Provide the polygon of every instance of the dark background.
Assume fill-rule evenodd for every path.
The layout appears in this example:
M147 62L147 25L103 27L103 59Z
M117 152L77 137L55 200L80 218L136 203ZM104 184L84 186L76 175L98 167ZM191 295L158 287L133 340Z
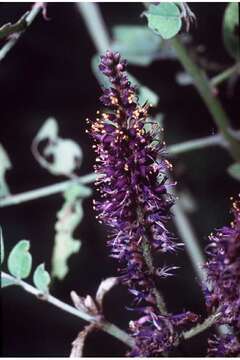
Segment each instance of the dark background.
M12 194L52 184L64 178L55 178L37 164L30 151L31 141L47 117L55 116L59 124L61 136L75 140L81 145L85 156L80 174L91 173L94 159L90 141L85 132L85 117L94 117L99 106L98 97L100 93L99 85L91 71L90 61L96 50L73 3L48 4L48 14L52 21L46 21L39 15L17 44L0 64L0 140L9 155L14 168L6 174ZM84 322L46 303L40 302L17 287L10 287L2 290L2 339L1 350L2 356L69 356L71 342L83 326ZM198 204L197 210L189 215L202 246L206 246L207 236L214 228L221 226L230 220L228 209L230 204L229 196L236 196L240 185L226 174L226 167L231 164L231 158L223 149L209 148L179 156L173 160L179 189L188 188ZM210 115L193 86L180 87L175 80L175 75L181 68L178 61L156 61L149 67L130 67L130 71L144 84L160 95L158 110L165 114L164 124L166 141L170 144L215 133L216 129ZM116 273L116 263L108 257L105 228L97 223L91 205L91 198L85 201L85 218L75 234L83 241L80 253L71 257L69 262L71 270L64 281L55 283L51 293L66 302L70 302L69 292L74 289L81 295L94 294L101 280ZM7 253L19 239L30 239L34 267L44 260L49 270L54 236L54 226L56 215L62 204L62 195L58 195L2 209L0 214ZM204 304L199 285L187 256L183 251L171 257L171 263L181 266L175 278L160 282L170 311L175 312L187 309L205 315ZM198 17L198 26L191 31L194 45L205 45L207 59L227 67L233 62L224 49L221 35L223 14L226 3L195 3L190 6ZM100 7L109 30L115 24L142 24L146 21L139 17L143 9L140 3L102 3ZM107 297L105 302L106 318L126 329L129 318L134 316L124 308L132 303L126 289L117 287ZM99 332L90 336L85 348L85 356L123 356L126 350L122 344L110 336ZM0 8L0 25L10 21L15 21L29 8L30 4L1 3ZM231 98L227 98L225 85L220 87L220 97L229 115L237 126L239 83ZM184 344L183 349L185 356L205 356L206 333Z

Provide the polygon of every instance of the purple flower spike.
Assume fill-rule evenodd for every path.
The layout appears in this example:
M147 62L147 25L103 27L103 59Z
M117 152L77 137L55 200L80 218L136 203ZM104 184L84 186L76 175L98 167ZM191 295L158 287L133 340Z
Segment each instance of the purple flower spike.
M213 357L239 357L240 355L240 343L236 336L232 335L227 335L219 337L215 336L213 339L209 339L208 344L209 345L208 352L208 356Z
M119 54L107 51L106 55L101 57L100 69L109 79L113 87L104 90L104 95L100 98L104 104L110 107L111 112L101 113L91 127L91 134L95 142L94 148L98 156L96 161L95 170L97 174L102 175L96 183L101 196L101 201L94 201L94 207L98 213L98 218L112 229L112 235L109 244L112 250L112 256L119 260L121 267L120 272L123 283L127 284L130 289L138 291L138 297L151 299L152 304L156 302L152 293L154 275L166 276L165 271L159 271L154 274L150 274L141 250L141 245L145 237L147 237L151 251L157 250L161 252L171 251L177 247L173 237L166 228L166 224L171 217L170 210L173 203L172 197L167 193L166 182L166 170L172 166L163 156L164 152L163 144L154 142L153 135L146 131L144 127L148 114L148 106L137 105L135 89L128 80L125 72L126 66L126 61L121 59Z
M136 349L133 350L132 355L142 356L147 354L152 355L160 354L178 342L175 330L176 320L161 316L158 306L158 299L155 289L155 278L171 276L175 267L155 269L154 264L146 259L149 254L153 255L156 251L164 253L174 251L177 247L174 236L167 230L166 226L171 216L170 209L174 202L172 197L167 191L167 170L171 169L171 165L164 157L164 144L159 141L152 128L149 132L145 127L148 116L148 105L140 106L137 102L136 90L129 81L125 72L126 66L126 61L121 59L120 54L107 51L106 55L101 57L100 71L107 76L112 86L103 90L102 103L109 108L108 112L99 112L96 121L92 122L90 132L95 142L93 146L97 155L95 170L99 177L96 183L97 189L100 193L100 200L94 202L94 208L98 214L97 218L111 229L111 236L108 243L111 249L111 256L117 259L119 263L120 280L123 284L127 285L131 294L135 296L135 303L141 306L141 312L145 314L136 323L132 323L131 329L136 339Z
M206 306L211 314L217 310L220 312L219 323L227 324L240 331L240 201L235 201L232 210L234 216L234 220L229 227L224 227L209 237L210 243L207 248L207 252L209 259L205 266L207 272L208 280L211 285L211 289L205 289Z
M234 219L229 227L224 227L209 236L210 243L207 249L207 253L209 257L205 267L210 288L205 288L205 298L208 311L211 314L217 311L219 315L218 323L231 326L233 334L209 339L209 356L240 356L240 272L240 200L233 203L232 211Z

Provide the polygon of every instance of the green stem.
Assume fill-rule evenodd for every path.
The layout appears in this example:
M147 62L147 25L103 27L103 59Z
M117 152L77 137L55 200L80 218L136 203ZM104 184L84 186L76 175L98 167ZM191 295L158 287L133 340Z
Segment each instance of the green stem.
M8 53L15 45L21 36L24 32L32 23L41 10L42 9L41 4L42 3L35 3L32 8L30 12L27 15L24 20L26 25L25 29L18 33L8 41L0 50L0 61L3 60Z
M184 339L186 340L191 338L206 330L215 324L218 319L220 315L220 314L216 312L216 313L208 317L203 323L199 324L187 331L182 334Z
M212 146L221 146L225 148L229 145L228 144L222 134L218 134L216 135L208 136L203 138L192 140L187 141L182 143L167 146L167 153L170 155L176 155L181 154L186 152L200 149ZM232 133L236 138L240 140L240 132L239 130L237 131L233 131Z
M148 269L149 272L152 276L154 273L154 268L153 261L152 257L151 250L148 240L144 237L143 237L141 245L142 250L144 259ZM153 288L153 292L156 299L157 306L161 314L166 315L167 313L165 302L162 295L158 290L156 286Z
M206 282L206 274L203 268L204 262L205 264L205 259L197 238L195 234L194 230L179 201L176 201L172 209L173 215L173 220L180 236L184 243L186 247L187 252L189 256L193 267L198 277L201 282ZM176 193L173 187L168 191L175 197L177 197ZM171 180L170 178L171 182L174 182Z
M152 252L150 244L147 237L143 235L141 240L140 247L149 274L153 279L153 277L155 273L155 269L153 261ZM156 304L161 314L166 315L167 311L165 303L163 297L160 292L157 288L155 283L153 283L153 286L152 291L154 296L156 300ZM140 226L141 226L146 229L145 226L144 216L140 208L138 206L137 209L137 215Z
M210 80L210 84L214 87L215 87L226 80L227 79L232 75L240 71L240 64L238 63L227 69L221 73L217 75Z
M240 142L232 135L230 122L219 100L213 95L212 90L210 83L207 78L205 73L193 62L186 49L182 43L178 36L177 36L170 40L171 44L175 50L178 57L183 66L193 79L193 80L198 91L210 112L216 125L217 125L219 132L223 134L224 137L229 144L229 150L233 158L238 161L240 160Z
M44 197L50 196L55 194L64 192L70 185L77 184L87 184L92 183L96 180L96 176L97 177L95 173L92 173L88 174L78 178L65 181L52 185L29 191L20 194L14 195L10 195L2 199L0 199L0 208L2 207L19 204L20 203L26 202Z
M97 323L100 321L94 317L83 311L63 302L56 298L51 295L47 295L41 298L41 292L37 289L31 285L21 280L17 280L12 276L4 272L1 272L1 278L12 281L23 288L27 292L59 308L64 311L73 315L79 318L92 323ZM118 339L130 347L134 347L134 340L125 332L119 328L115 325L105 320L101 320L99 324L99 328L100 328L107 333Z
M105 24L101 15L100 10L97 4L88 2L89 3L81 2L77 2L76 5L80 12L84 20L86 26L93 42L98 52L99 53L103 53L107 51L105 50L108 50L110 46L110 40Z

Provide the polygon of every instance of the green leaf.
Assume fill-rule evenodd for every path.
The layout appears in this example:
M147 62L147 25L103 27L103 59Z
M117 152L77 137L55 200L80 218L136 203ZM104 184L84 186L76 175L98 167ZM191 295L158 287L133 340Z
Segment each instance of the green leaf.
M35 285L37 288L38 289L44 293L47 293L49 289L49 285L51 281L51 279L49 273L45 270L45 266L44 263L38 266L34 272L33 277L33 281Z
M168 3L162 2L157 5L150 5L148 9L144 14L148 20L148 26L155 32L162 36L163 39L169 39L173 37L180 31L182 23L180 12L179 8L173 3Z
M1 288L2 288L14 285L19 285L15 279L6 278L1 272Z
M0 236L1 246L0 244L1 248L0 246L1 256L1 264L3 263L4 259L4 244L3 240L2 229L0 225Z
M9 158L7 153L1 144L0 145L0 198L9 194L9 189L5 179L5 175L6 171L12 168L12 165Z
M29 252L30 246L30 242L26 240L20 240L15 246L10 253L8 260L8 268L10 273L18 279L23 279L28 277L30 273L32 264L32 257L30 253Z
M238 60L240 59L240 52L239 31L239 17L238 6L239 6L238 2L232 2L227 5L224 15L223 24L223 39L225 47L229 54L234 58Z
M113 27L113 31L114 41L112 45L112 49L121 53L122 56L127 59L128 63L137 65L146 66L150 64L155 58L157 58L161 50L161 44L162 42L160 37L152 33L146 26L130 25L120 25Z
M230 176L232 176L234 179L239 180L240 180L240 163L235 163L231 165L230 165L227 170Z

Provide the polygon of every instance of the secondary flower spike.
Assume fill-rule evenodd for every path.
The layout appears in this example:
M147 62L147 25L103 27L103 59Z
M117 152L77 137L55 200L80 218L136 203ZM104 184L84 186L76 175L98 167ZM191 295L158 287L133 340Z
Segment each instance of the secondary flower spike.
M104 90L100 100L108 108L108 112L99 112L95 122L91 123L91 135L95 141L94 148L97 154L95 170L99 177L96 183L97 189L100 193L100 201L94 201L94 207L98 214L98 219L111 228L111 236L108 243L111 248L111 255L119 261L119 267L120 279L134 296L142 317L137 321L131 323L131 329L136 339L137 346L131 355L142 356L156 355L169 348L177 341L174 331L173 319L167 318L166 311L155 285L156 277L166 277L172 275L171 270L176 268L155 268L153 257L155 252L171 252L176 249L177 245L173 236L167 229L166 225L171 217L170 209L174 201L166 189L172 184L167 184L167 170L171 169L171 165L164 157L164 144L159 141L159 130L155 133L153 125L149 131L145 126L150 120L148 116L148 105L141 106L137 100L136 89L128 80L126 73L126 61L121 59L120 54L107 51L106 55L102 56L99 68L102 73L108 77L111 86ZM191 318L189 314L182 314L183 318ZM164 326L164 332L160 331Z
M208 342L208 356L211 357L239 357L240 355L240 343L238 338L234 335L229 334L227 335L222 336L218 337L216 335L213 339L209 339Z
M218 323L230 325L233 331L236 336L228 335L224 337L217 338L209 341L210 348L209 349L210 354L217 356L235 356L232 354L240 354L240 341L239 337L240 327L240 201L234 201L232 209L234 219L230 226L224 227L209 236L210 243L207 249L207 253L209 258L205 266L207 273L208 280L211 285L211 289L205 289L205 295L206 303L209 313L213 313L217 311L219 315Z

